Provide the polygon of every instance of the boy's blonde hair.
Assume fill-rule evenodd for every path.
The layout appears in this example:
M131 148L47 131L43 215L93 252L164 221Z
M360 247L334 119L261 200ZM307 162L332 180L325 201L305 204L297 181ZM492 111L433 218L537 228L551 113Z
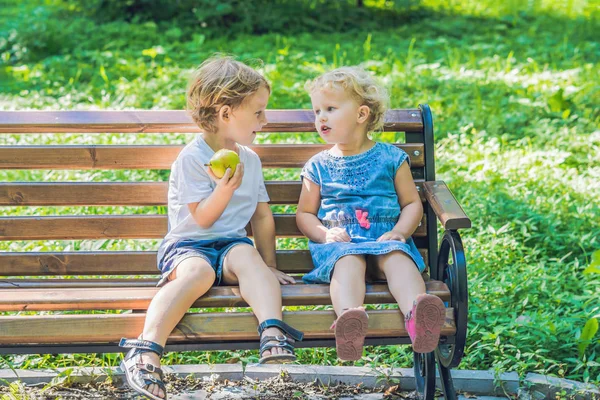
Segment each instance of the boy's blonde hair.
M215 133L217 129L217 118L220 107L226 105L234 109L242 104L245 99L254 94L263 86L270 92L270 86L266 80L259 72L229 56L216 55L206 60L193 72L187 91L187 110L196 124L207 133Z
M334 87L342 89L358 102L361 105L367 105L370 109L370 116L367 125L367 132L382 130L383 127L385 114L389 100L387 90L372 76L366 71L359 67L341 67L324 74L311 81L306 83L305 88L310 94L323 88Z

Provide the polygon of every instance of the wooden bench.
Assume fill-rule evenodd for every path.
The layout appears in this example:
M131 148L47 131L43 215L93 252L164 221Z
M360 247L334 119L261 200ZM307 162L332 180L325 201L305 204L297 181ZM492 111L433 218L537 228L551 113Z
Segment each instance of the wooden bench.
M118 352L117 343L121 337L136 337L142 330L146 310L157 289L156 251L20 251L14 242L11 251L0 253L0 354ZM425 273L428 292L437 295L447 303L447 318L436 353L414 356L418 389L427 398L433 398L436 360L447 399L455 396L449 370L459 364L465 345L467 322L467 294L466 265L458 229L470 227L470 221L443 182L435 181L432 117L428 105L415 109L391 110L386 115L385 131L405 132L405 143L397 144L410 155L413 175L425 205L425 214L414 238L430 269ZM0 146L0 170L168 170L183 145L113 145L19 146ZM155 214L65 215L47 215L35 209L23 216L0 217L0 241L119 239L160 239L168 231L164 207L155 207ZM184 111L0 111L0 134L64 133L180 133L199 132ZM165 206L167 201L166 171L159 182L35 182L33 177L25 181L0 183L0 206L27 210L31 207L78 206ZM170 336L166 351L246 349L258 348L257 321L246 309L224 312L192 312L186 315ZM333 333L329 328L334 318L333 310L285 311L284 320L306 334L299 347L334 346ZM370 311L368 345L410 344L401 313L394 309L379 307ZM265 168L300 168L312 155L328 146L318 144L253 145ZM288 132L291 141L302 132L314 132L312 110L273 110L267 112L266 132ZM328 285L308 285L282 286L284 306L331 305ZM233 308L246 306L237 287L214 287L193 305L198 308ZM313 267L307 250L277 250L278 268L299 278ZM267 188L273 205L296 205L301 186L298 181L267 181ZM301 237L293 214L275 214L277 237ZM386 284L372 284L367 287L366 304L394 304ZM438 219L445 230L438 247Z

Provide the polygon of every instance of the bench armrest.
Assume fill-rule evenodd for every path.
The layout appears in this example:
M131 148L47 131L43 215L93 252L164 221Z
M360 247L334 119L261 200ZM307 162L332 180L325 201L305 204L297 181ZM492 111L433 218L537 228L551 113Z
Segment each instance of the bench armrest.
M447 230L454 230L467 228L471 228L471 221L465 213L447 186L443 181L433 181L431 182L424 182L423 186L425 197L443 226Z

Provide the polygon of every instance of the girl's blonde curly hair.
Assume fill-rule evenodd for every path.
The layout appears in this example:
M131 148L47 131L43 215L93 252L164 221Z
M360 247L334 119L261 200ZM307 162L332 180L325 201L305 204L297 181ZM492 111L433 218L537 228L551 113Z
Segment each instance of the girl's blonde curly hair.
M216 55L204 61L193 73L189 83L186 99L188 112L196 124L207 133L217 133L217 118L220 107L227 105L234 109L242 104L245 99L254 94L263 86L271 92L270 85L260 73L230 56Z
M370 110L370 116L367 125L367 132L378 131L383 129L385 113L389 102L389 97L387 91L375 78L362 68L358 67L341 67L324 74L306 83L305 88L309 93L325 88L334 87L342 89L360 104L368 106Z

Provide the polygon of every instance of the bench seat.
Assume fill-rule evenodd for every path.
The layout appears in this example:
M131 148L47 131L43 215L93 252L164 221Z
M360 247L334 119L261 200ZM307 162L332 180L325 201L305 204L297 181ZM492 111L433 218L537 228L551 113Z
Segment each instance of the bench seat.
M0 289L0 311L52 311L75 310L146 310L158 289L154 287L125 286L117 287L87 287L83 288L71 287L70 280L62 280L67 282L53 288L26 288ZM319 284L306 284L298 283L294 285L284 285L282 288L283 306L328 305L332 304L329 294L329 285ZM211 288L208 293L194 302L192 308L248 307L240 295L239 286L220 286ZM365 300L365 304L382 304L395 303L385 283L381 284L368 284ZM426 283L427 292L435 295L447 302L450 298L450 291L444 282L430 281Z

